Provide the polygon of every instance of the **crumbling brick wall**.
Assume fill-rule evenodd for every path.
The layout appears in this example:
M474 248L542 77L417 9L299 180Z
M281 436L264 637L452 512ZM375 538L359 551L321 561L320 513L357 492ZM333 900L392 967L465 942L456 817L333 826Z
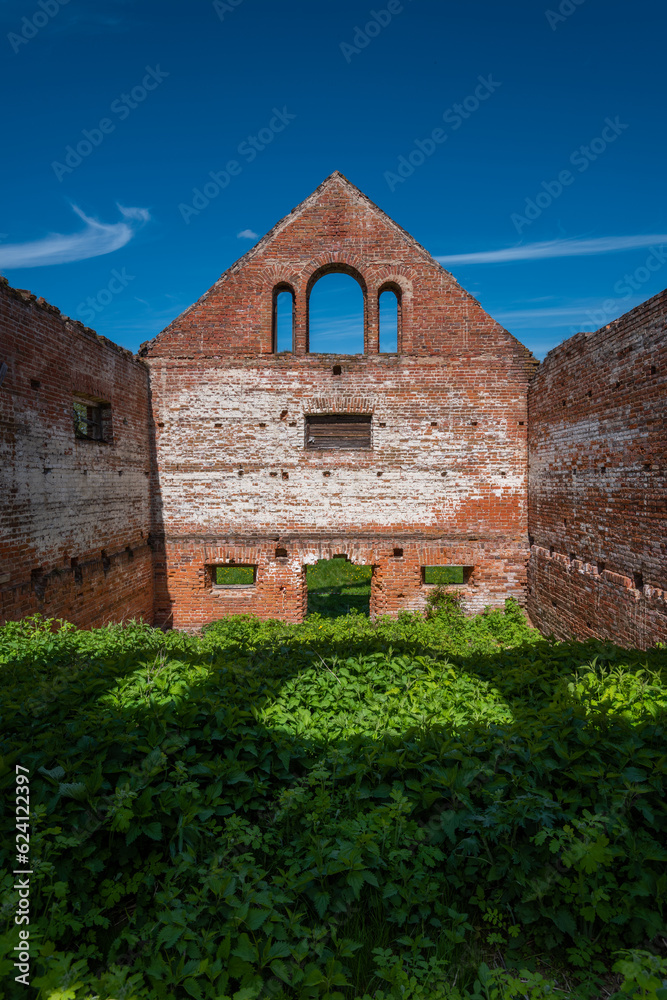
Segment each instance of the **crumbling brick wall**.
M19 618L38 612L89 627L136 617L153 621L153 578L149 510L150 458L148 424L149 403L148 372L144 362L27 292L12 288L0 278L0 362L8 366L0 391L0 621ZM104 401L104 441L76 438L72 400Z
M530 465L529 508L530 559L528 608L532 621L544 632L562 638L596 636L612 640L621 645L642 648L667 639L667 508L665 486L667 464L667 290L592 334L579 333L548 353L529 389L529 443Z
M192 628L234 611L301 620L306 606L304 565L345 553L354 562L374 566L371 605L372 615L424 608L427 591L421 579L424 565L459 565L473 568L462 591L468 611L501 605L509 595L525 600L527 545L527 386L535 363L529 352L491 318L426 251L339 174L334 174L236 264L196 303L140 352L150 366L156 462L153 533L161 549L156 556L156 622ZM308 354L308 295L318 277L338 269L355 276L365 299L365 354L353 355ZM327 451L304 448L305 417L335 413L372 415L372 446L369 450ZM399 291L401 318L398 354L378 354L378 298L384 287ZM289 287L294 296L294 352L273 352L272 316L275 291ZM258 567L255 587L221 590L211 587L211 566L231 562Z

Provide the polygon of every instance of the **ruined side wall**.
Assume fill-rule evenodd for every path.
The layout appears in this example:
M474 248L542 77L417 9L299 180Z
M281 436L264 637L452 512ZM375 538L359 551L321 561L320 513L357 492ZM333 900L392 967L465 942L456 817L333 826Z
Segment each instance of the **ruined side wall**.
M356 563L375 566L371 604L372 615L424 608L427 591L421 581L421 566L447 564L475 567L469 582L462 590L468 611L501 605L507 595L525 601L527 546L527 384L531 369L524 350L508 350L506 344L481 356L459 352L451 357L292 355L237 358L149 358L159 484L155 491L154 530L164 547L156 557L156 623L192 628L230 613L249 612L296 621L303 617L307 599L303 566L342 553ZM336 412L373 414L372 450L330 451L305 449L305 415ZM258 566L256 587L215 591L205 567L233 561Z
M531 546L528 609L532 620L545 634L552 633L560 638L597 636L640 649L667 638L667 290L595 333L576 335L549 353L535 376L529 391L529 530Z
M139 616L152 621L153 587L152 554L148 545L150 528L149 481L150 460L148 426L149 400L147 367L123 349L59 313L57 309L27 292L16 291L0 278L0 361L9 367L0 391L0 621L16 619L38 612L89 627ZM79 393L111 403L113 438L107 443L76 439L72 411L73 395Z

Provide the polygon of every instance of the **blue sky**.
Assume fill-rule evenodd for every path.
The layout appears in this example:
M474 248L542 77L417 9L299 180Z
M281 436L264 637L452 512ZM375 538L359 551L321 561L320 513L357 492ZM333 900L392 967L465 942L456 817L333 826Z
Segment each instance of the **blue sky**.
M380 0L375 4L354 0L215 0L5 0L0 7L0 82L3 94L2 216L0 220L0 270L15 286L27 288L133 351L204 292L228 266L335 169L339 169L432 253L480 302L539 357L577 330L596 329L667 286L667 205L663 50L667 12L660 0L514 0L510 5L491 0ZM344 335L357 304L341 276L320 293L319 311L337 336L333 350L354 349Z

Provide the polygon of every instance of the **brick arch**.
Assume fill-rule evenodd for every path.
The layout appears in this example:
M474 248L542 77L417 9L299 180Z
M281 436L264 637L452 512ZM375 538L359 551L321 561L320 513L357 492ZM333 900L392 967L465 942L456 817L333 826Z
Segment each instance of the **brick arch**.
M312 291L317 282L326 275L336 273L346 274L355 279L361 288L363 299L363 321L364 353L368 353L369 308L368 285L362 271L356 265L359 261L351 262L354 258L344 258L340 255L335 255L341 259L326 259L312 270L308 279L305 290L304 312L305 322L305 353L310 352L309 333L309 304Z

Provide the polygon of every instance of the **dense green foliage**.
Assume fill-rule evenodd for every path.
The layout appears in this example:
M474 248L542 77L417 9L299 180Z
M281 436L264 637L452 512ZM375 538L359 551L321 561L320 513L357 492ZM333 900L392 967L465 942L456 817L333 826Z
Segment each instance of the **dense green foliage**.
M666 890L667 650L629 651L598 642L555 644L528 627L516 603L468 620L448 598L432 600L428 617L408 613L373 624L357 612L336 619L312 615L299 627L240 615L214 624L199 637L132 624L88 631L33 618L0 628L2 711L1 779L5 804L12 800L16 763L30 768L33 978L41 999L282 997L504 1000L521 993L537 1000L552 990L549 975L566 975L570 987L595 996L599 977L618 960L628 994L661 1000L667 966L658 956ZM5 808L1 835L3 923L0 927L0 983L11 983L16 909L13 810Z

